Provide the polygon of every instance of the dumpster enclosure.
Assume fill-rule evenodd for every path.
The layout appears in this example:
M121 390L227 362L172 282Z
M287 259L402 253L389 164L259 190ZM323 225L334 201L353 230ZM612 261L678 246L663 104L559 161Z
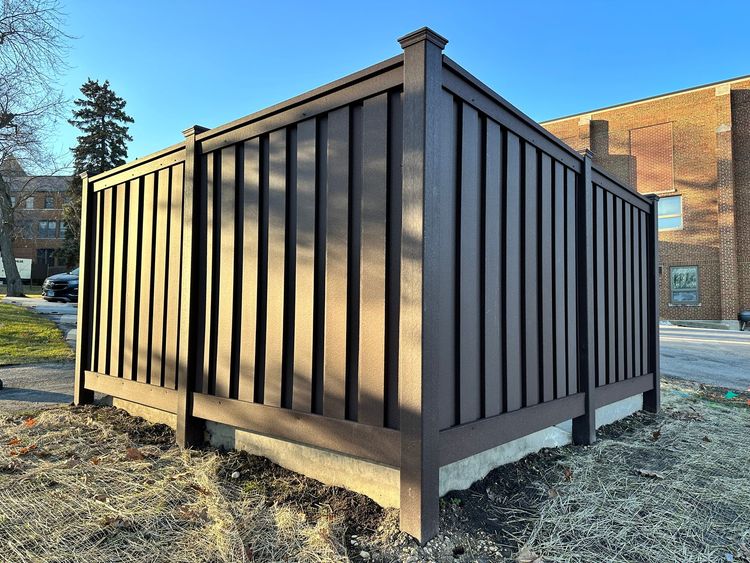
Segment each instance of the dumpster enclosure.
M424 542L437 532L440 494L447 492L446 467L467 483L484 476L471 462L505 444L572 420L572 440L580 445L595 441L596 410L635 396L648 411L659 408L657 197L645 198L592 165L591 155L574 152L442 53L447 41L426 27L402 38L400 55L298 97L214 129L195 126L184 132L184 142L93 177L84 177L75 403L91 402L95 391L110 395L125 405L164 415L175 426L179 444L200 446L207 437L252 449L315 477L326 471L335 482L361 490L365 481L400 506L402 529Z

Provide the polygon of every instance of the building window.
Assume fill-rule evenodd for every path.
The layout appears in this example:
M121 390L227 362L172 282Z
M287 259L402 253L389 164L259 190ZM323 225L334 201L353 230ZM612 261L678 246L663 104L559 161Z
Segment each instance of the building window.
M11 206L13 208L15 208L17 199L16 196L10 196Z
M39 238L45 238L49 239L57 237L57 221L39 221Z
M49 266L54 266L55 258L55 249L40 248L42 249L37 249L37 262L42 265Z
M683 304L694 305L699 303L698 266L680 266L670 268L671 303L676 304Z
M24 239L34 239L34 223L30 221L19 221L17 224L17 231L19 238Z
M672 123L670 122L630 130L630 150L634 170L633 179L638 192L656 192L673 189L673 138Z
M34 209L34 199L32 195L25 200L25 208L28 209Z
M63 239L65 236L66 229L66 225L65 221L60 221L59 226L59 238Z
M683 228L682 197L681 194L676 196L662 197L658 203L658 218L659 230L677 230Z
M44 209L54 209L54 196L50 195L46 195L44 199Z

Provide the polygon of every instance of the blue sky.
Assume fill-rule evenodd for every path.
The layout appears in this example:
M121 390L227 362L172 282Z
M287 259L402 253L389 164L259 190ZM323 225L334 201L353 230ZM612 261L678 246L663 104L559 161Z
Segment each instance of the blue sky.
M534 119L542 120L750 73L749 4L744 2L639 1L623 2L440 2L370 2L359 7L355 2L277 2L130 0L126 2L64 0L68 31L77 38L71 43L70 69L64 79L65 94L73 99L85 78L109 79L115 91L128 101L127 110L135 119L129 153L130 160L182 140L181 130L193 124L216 126L296 95L399 53L398 37L426 24L449 39L446 53ZM59 148L74 146L76 131L67 124L60 124L58 137L49 141Z

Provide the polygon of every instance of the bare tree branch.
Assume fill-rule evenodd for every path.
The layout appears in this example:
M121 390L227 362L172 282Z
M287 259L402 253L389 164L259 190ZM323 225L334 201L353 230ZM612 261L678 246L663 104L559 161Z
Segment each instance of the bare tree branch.
M45 141L50 137L55 123L63 115L65 103L58 81L61 72L67 68L65 60L70 37L63 30L64 16L58 0L0 0L1 9L0 16L0 164L7 163L14 159L21 167L34 172L50 174L60 169L60 156L52 153ZM32 177L19 180L20 168L4 166L0 173L0 251L5 269L9 295L22 295L22 285L15 262L12 243L18 233L15 223L15 213L21 203L31 198L42 185Z

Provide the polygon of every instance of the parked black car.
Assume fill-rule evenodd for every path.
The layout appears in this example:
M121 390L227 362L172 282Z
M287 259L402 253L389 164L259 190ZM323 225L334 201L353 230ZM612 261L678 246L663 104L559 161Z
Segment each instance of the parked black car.
M75 268L69 272L56 274L49 277L45 280L42 286L42 295L44 299L48 301L77 302L78 295L79 273L79 268Z

